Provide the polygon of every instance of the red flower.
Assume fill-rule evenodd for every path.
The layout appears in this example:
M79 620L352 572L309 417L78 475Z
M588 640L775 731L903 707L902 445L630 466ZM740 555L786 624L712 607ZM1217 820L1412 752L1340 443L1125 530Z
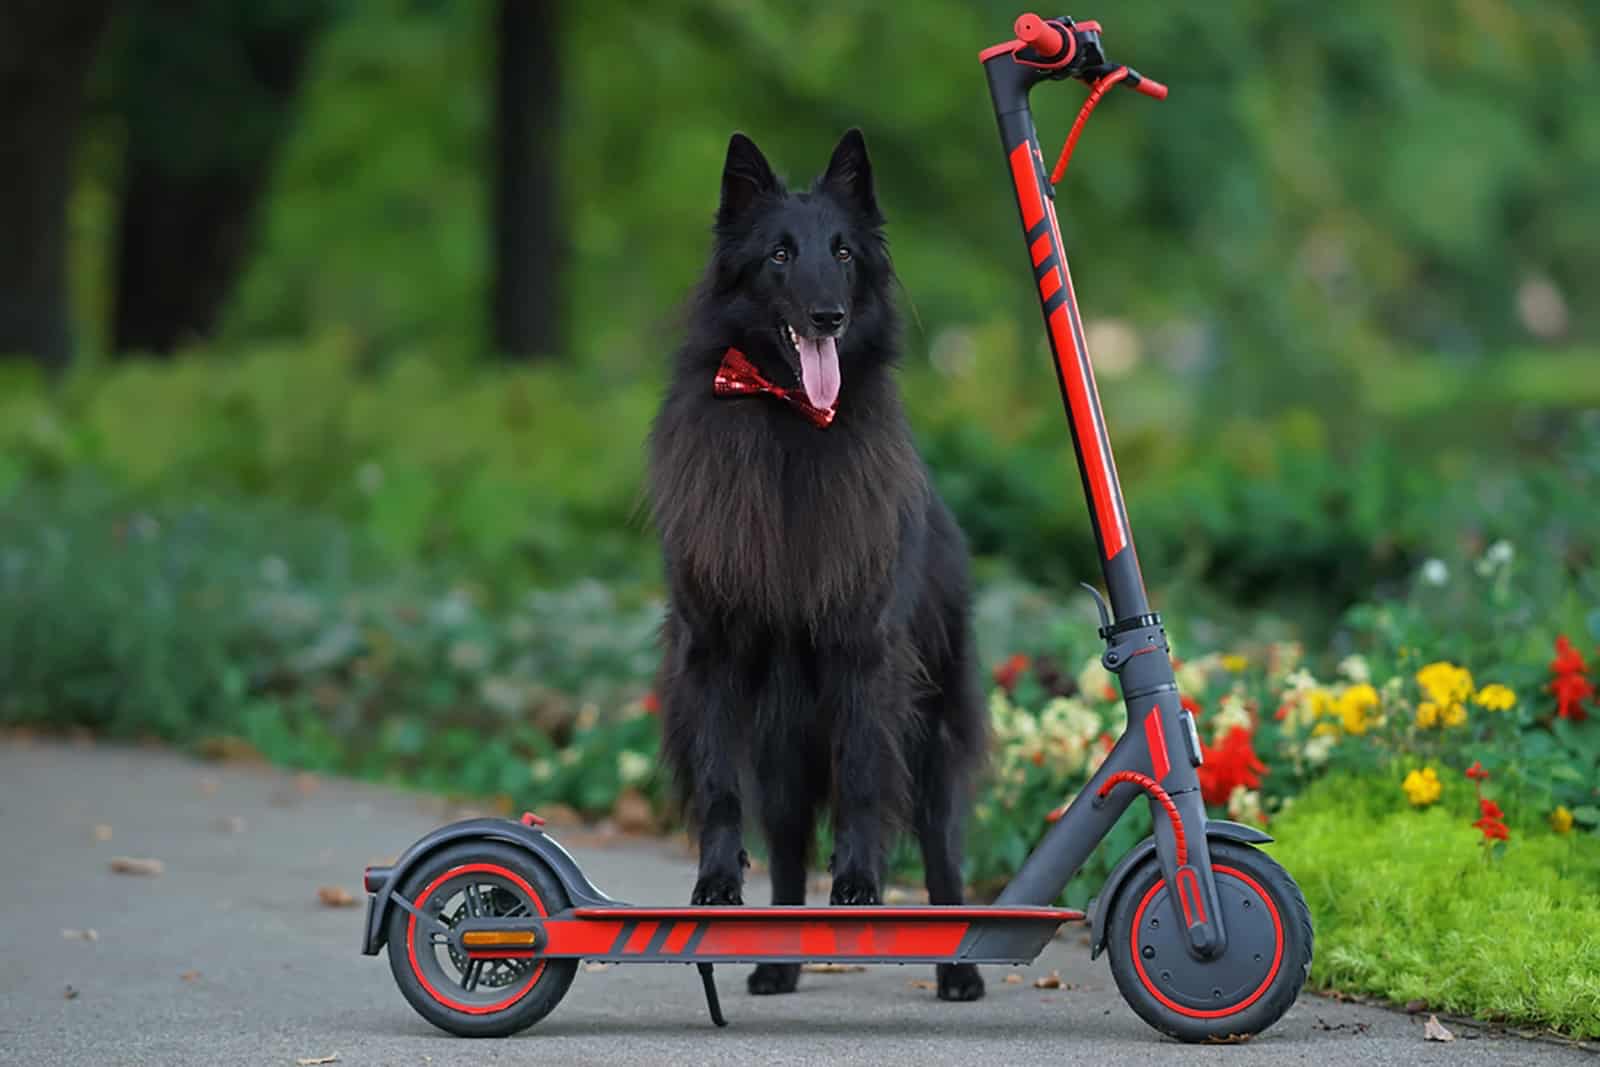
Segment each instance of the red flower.
M1202 714L1202 705L1193 697L1187 694L1180 696L1180 704L1185 709L1197 720Z
M1286 703L1278 708L1274 716L1275 720L1280 721L1286 719L1291 709L1290 704Z
M1242 726L1235 726L1214 749L1202 742L1203 764L1197 769L1204 802L1215 805L1225 804L1234 787L1242 785L1250 789L1259 788L1261 775L1269 771L1254 751L1251 732Z
M994 668L993 674L994 682L1009 694L1013 691L1020 677L1030 664L1028 657L1021 654L1014 654Z
M1574 674L1585 674L1587 668L1580 653L1565 635L1559 635L1556 640L1556 657L1550 665L1550 670L1553 675Z
M661 707L661 703L657 694L653 690L646 693L642 701L642 705L645 712L652 715L659 714Z
M1475 761L1473 765L1466 770L1465 776L1476 781L1486 780L1490 777L1489 772L1483 768L1480 761Z
M1580 702L1592 696L1595 692L1594 687L1584 675L1575 673L1557 675L1548 686L1550 691L1557 699L1557 717L1581 723L1588 715Z
M1509 829L1501 820L1485 817L1475 821L1472 825L1480 830L1484 837L1485 841L1494 840L1509 840Z
M1504 814L1496 802L1489 799L1479 798L1480 812L1483 818L1489 820L1503 820Z

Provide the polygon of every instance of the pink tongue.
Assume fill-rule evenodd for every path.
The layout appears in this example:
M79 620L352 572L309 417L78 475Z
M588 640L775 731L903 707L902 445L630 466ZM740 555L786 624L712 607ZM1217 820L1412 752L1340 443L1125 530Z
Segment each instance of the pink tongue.
M835 339L827 338L816 340L797 338L796 346L800 357L803 386L809 402L818 409L831 411L834 407L840 390L840 374Z

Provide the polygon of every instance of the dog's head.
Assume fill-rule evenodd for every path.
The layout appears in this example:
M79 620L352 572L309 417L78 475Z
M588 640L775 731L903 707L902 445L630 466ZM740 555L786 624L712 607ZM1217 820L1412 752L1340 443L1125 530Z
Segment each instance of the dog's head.
M778 356L792 370L814 407L832 409L853 361L881 357L892 275L864 139L859 130L851 129L839 140L826 169L808 192L788 193L757 146L743 134L733 134L728 147L717 217L716 288L722 299L732 302L747 344Z

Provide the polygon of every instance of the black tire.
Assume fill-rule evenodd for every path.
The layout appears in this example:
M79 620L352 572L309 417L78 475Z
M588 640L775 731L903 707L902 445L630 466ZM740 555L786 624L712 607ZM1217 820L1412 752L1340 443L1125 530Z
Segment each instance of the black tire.
M1155 859L1136 870L1117 895L1108 925L1107 945L1112 973L1123 996L1136 1013L1158 1031L1185 1042L1241 1041L1265 1030L1279 1020L1296 999L1312 964L1314 941L1310 912L1300 889L1288 873L1267 854L1247 845L1212 839L1210 848L1228 939L1227 949L1219 959L1201 962L1188 954L1177 922L1172 919L1165 883Z
M442 1030L464 1037L503 1037L522 1031L547 1015L565 995L576 973L578 960L566 959L492 961L478 966L479 978L468 989L460 980L469 968L445 946L435 946L424 939L424 930L407 910L392 904L387 922L389 963L402 993L420 1015ZM493 841L471 841L452 845L430 856L409 874L397 892L428 914L441 914L447 921L464 906L470 884L479 906L491 907L493 915L513 912L516 907L551 915L570 904L561 886L544 864L521 848Z

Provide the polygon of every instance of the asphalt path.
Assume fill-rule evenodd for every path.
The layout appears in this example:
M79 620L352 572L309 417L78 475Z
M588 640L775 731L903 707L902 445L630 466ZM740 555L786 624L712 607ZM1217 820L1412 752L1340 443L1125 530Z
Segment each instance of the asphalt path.
M394 986L385 961L360 955L361 907L330 907L319 899L319 887L340 887L359 899L361 867L390 859L421 834L459 814L431 797L249 765L201 763L160 750L10 741L0 749L0 1063L38 1065L288 1064L337 1054L339 1064L914 1064L923 1067L985 1063L1116 1064L1600 1064L1593 1052L1451 1024L1456 1041L1425 1042L1421 1017L1307 995L1271 1031L1240 1047L1187 1047L1159 1037L1122 1004L1104 960L1090 961L1081 931L1072 928L1027 969L986 968L989 996L976 1004L946 1004L924 987L932 968L875 967L861 972L805 974L795 995L755 998L743 992L744 969L719 968L727 1030L711 1028L694 970L677 965L583 968L566 998L545 1021L513 1039L468 1041L441 1033L413 1013ZM678 845L556 829L595 883L615 897L643 903L685 903L693 878L693 862ZM114 873L115 857L160 860L160 874ZM1061 988L1037 988L1034 980L1058 971ZM764 900L764 887L754 879L747 898Z

